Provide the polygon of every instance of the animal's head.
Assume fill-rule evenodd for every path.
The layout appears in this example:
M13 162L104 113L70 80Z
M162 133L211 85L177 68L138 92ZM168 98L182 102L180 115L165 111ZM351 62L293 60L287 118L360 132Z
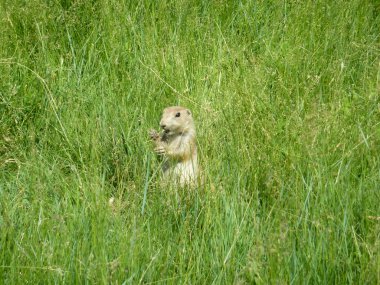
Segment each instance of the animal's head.
M170 136L176 134L186 133L191 130L194 130L194 124L192 114L190 110L186 108L178 106L169 107L164 109L160 123L160 127L164 130L165 134Z

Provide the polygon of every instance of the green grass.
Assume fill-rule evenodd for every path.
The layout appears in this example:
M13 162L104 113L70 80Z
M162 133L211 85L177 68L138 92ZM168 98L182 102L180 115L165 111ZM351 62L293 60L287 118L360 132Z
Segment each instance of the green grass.
M376 0L326 1L170 1L53 0L2 1L0 8L0 284L380 284L380 5ZM198 190L162 188L159 183L159 165L147 136L147 129L157 127L163 107L179 104L192 109L196 120L200 158L207 182ZM116 197L112 207L107 203L111 197Z

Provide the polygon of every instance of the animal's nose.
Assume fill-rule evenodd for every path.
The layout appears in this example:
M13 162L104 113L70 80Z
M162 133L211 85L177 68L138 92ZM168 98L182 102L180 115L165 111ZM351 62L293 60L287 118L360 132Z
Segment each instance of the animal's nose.
M160 124L161 128L164 129L166 128L166 124Z

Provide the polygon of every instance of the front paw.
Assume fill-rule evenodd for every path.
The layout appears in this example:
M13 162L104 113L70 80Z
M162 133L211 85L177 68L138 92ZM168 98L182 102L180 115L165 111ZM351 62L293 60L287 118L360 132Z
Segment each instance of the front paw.
M151 140L155 140L154 141L159 139L160 135L159 134L156 130L152 129L148 131L148 134Z
M164 155L166 152L166 150L164 146L158 146L153 150L159 155Z

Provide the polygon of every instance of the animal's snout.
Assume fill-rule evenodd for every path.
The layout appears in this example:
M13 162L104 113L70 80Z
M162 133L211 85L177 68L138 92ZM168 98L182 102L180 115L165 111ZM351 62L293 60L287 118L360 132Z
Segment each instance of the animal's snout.
M166 128L166 124L160 123L160 127L163 129L165 129Z

